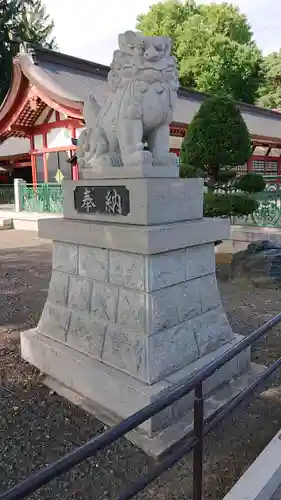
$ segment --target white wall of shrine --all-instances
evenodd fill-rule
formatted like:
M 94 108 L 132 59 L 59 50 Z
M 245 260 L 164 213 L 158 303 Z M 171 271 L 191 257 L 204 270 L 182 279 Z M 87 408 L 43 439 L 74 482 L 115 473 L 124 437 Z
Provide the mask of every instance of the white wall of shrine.
M 65 128 L 57 128 L 50 130 L 47 134 L 47 147 L 49 148 L 62 147 L 66 147 L 72 145 L 71 138 L 71 133 L 69 129 Z M 34 143 L 35 149 L 40 149 L 44 147 L 43 142 L 43 134 L 39 134 L 34 136 Z
M 47 148 L 67 147 L 72 145 L 71 138 L 71 133 L 69 129 L 64 127 L 59 128 L 55 128 L 47 132 Z M 69 117 L 63 113 L 58 113 L 57 117 L 56 112 L 54 109 L 48 121 L 49 124 L 55 123 L 58 119 L 61 120 L 65 120 Z M 46 118 L 50 112 L 50 108 L 46 107 L 39 117 L 35 123 L 35 125 L 41 125 L 45 122 Z M 40 149 L 44 147 L 43 141 L 43 137 L 42 133 L 34 136 L 34 143 L 35 149 Z

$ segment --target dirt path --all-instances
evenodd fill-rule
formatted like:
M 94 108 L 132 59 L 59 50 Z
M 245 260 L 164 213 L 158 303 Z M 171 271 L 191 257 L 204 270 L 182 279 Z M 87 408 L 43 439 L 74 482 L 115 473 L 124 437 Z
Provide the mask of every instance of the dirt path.
M 49 243 L 41 241 L 32 233 L 15 231 L 1 231 L 0 247 L 0 372 L 2 379 L 0 390 L 0 493 L 30 473 L 51 462 L 102 431 L 104 427 L 91 416 L 48 391 L 40 382 L 40 376 L 37 371 L 21 360 L 19 349 L 19 331 L 36 325 L 47 293 L 51 266 L 51 247 Z M 204 500 L 220 500 L 281 426 L 280 402 L 281 398 L 281 374 L 276 374 L 269 384 L 274 382 L 275 388 L 268 391 L 264 388 L 262 395 L 241 406 L 217 431 L 206 440 L 205 461 L 205 487 Z M 125 440 L 121 440 L 104 452 L 80 465 L 31 497 L 35 499 L 111 499 L 153 462 Z M 281 291 L 254 289 L 250 287 L 240 287 L 224 282 L 220 285 L 224 303 L 235 331 L 246 334 L 253 330 L 279 311 L 281 302 Z M 137 498 L 158 500 L 191 499 L 191 457 L 187 457 L 165 474 Z M 255 347 L 252 358 L 263 364 L 269 364 L 281 355 L 280 328 L 277 328 Z

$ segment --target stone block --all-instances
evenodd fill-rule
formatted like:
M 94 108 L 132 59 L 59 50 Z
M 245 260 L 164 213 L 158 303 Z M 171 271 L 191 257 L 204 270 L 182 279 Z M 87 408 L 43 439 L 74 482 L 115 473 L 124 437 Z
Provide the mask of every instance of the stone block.
M 106 326 L 104 323 L 96 321 L 91 314 L 80 312 L 72 312 L 68 333 L 67 338 L 67 344 L 75 349 L 81 351 L 90 356 L 97 358 L 101 358 L 104 341 Z
M 184 380 L 188 380 L 195 373 L 200 371 L 210 364 L 216 359 L 221 356 L 227 351 L 235 346 L 240 341 L 244 338 L 242 335 L 234 334 L 233 338 L 225 344 L 220 346 L 216 351 L 210 352 L 203 356 L 199 357 L 192 363 L 170 375 L 165 377 L 165 381 L 174 389 L 182 384 Z M 232 370 L 229 370 L 230 366 L 227 362 L 223 367 L 213 374 L 209 379 L 213 379 L 212 387 L 208 387 L 210 392 L 220 386 L 223 378 L 223 381 L 231 379 L 235 374 Z M 247 368 L 250 360 L 248 348 L 242 353 L 244 362 L 247 358 L 247 362 L 243 367 Z M 224 375 L 218 379 L 215 375 L 220 372 Z M 239 370 L 236 374 L 242 373 Z M 236 362 L 236 370 L 238 365 Z M 240 359 L 240 356 L 236 357 Z
M 148 281 L 147 286 L 147 291 L 153 291 L 183 282 L 186 280 L 186 271 L 185 250 L 184 249 L 164 253 L 147 257 L 147 271 L 146 273 Z
M 216 268 L 215 262 L 215 258 L 214 245 L 211 243 L 203 245 L 199 245 L 192 247 L 186 248 L 186 279 L 188 280 L 200 277 L 206 275 L 214 273 Z
M 201 307 L 201 313 L 203 314 L 211 310 L 215 309 L 221 305 L 221 299 L 219 290 L 215 274 L 211 274 L 213 275 L 208 275 L 194 281 L 193 283 L 198 283 L 198 285 Z M 187 286 L 188 288 L 188 283 Z
M 115 325 L 108 325 L 106 333 L 103 353 L 102 360 L 122 370 L 135 376 L 139 379 L 146 381 L 147 379 L 146 366 L 146 352 L 145 337 L 140 334 L 126 330 Z
M 150 165 L 140 165 L 122 166 L 122 168 L 114 169 L 114 172 L 111 166 L 103 166 L 97 166 L 93 169 L 84 168 L 80 169 L 81 176 L 80 176 L 82 180 L 89 179 L 118 179 L 122 180 L 126 179 L 145 178 L 179 178 L 179 166 L 170 166 L 166 167 L 154 165 L 152 169 Z
M 96 319 L 106 322 L 110 322 L 115 323 L 117 314 L 118 292 L 118 288 L 105 284 L 94 281 L 93 284 L 93 288 L 91 300 L 91 309 L 92 313 Z
M 211 310 L 216 309 L 221 305 L 220 297 L 215 275 L 210 275 L 199 278 L 150 293 L 148 297 L 148 304 L 149 302 L 147 325 L 148 323 L 148 333 L 153 334 L 159 331 L 170 328 Z
M 147 183 L 147 193 L 146 197 L 147 209 L 147 224 L 157 224 L 174 222 L 178 221 L 199 219 L 203 217 L 203 179 L 163 179 L 159 181 L 159 179 L 154 179 Z
M 43 372 L 49 375 L 54 381 L 58 381 L 56 388 L 57 392 L 65 396 L 86 410 L 91 412 L 108 425 L 113 425 L 186 382 L 194 373 L 206 366 L 238 342 L 243 337 L 237 336 L 230 342 L 221 347 L 216 351 L 197 360 L 163 380 L 149 385 L 123 372 L 58 342 L 39 334 L 36 330 L 21 333 L 21 345 L 23 358 L 39 368 Z M 171 409 L 167 409 L 160 413 L 128 435 L 129 439 L 150 454 L 158 458 L 174 444 L 184 438 L 191 429 L 192 423 L 192 416 L 189 412 L 193 403 L 193 397 L 192 393 L 173 405 Z M 228 364 L 219 369 L 220 377 L 214 380 L 212 390 L 216 390 L 216 384 L 225 384 L 236 375 L 234 366 L 238 366 L 237 362 L 233 366 Z M 227 401 L 219 394 L 216 399 L 215 394 L 205 401 L 206 416 L 210 416 L 210 403 L 213 403 L 211 412 L 217 410 Z M 226 386 L 227 400 L 233 397 L 254 380 L 247 373 L 245 386 L 233 383 Z M 60 383 L 76 394 L 76 399 L 72 399 L 67 393 L 58 391 Z M 249 369 L 249 359 L 245 368 Z M 217 376 L 217 371 L 212 377 Z
M 195 336 L 191 323 L 192 322 L 187 322 L 173 328 L 160 332 L 148 337 L 147 341 L 148 375 L 149 383 L 152 383 L 165 377 L 197 359 L 199 355 L 198 345 Z
M 203 284 L 202 281 L 202 277 L 191 281 L 186 282 L 178 287 L 178 298 L 175 306 L 177 309 L 178 322 L 183 322 L 188 320 L 201 314 L 201 301 L 200 292 Z
M 43 372 L 49 375 L 62 383 L 67 387 L 76 391 L 85 397 L 106 409 L 110 412 L 123 418 L 138 409 L 140 409 L 149 403 L 149 397 L 140 390 L 145 384 L 111 367 L 69 347 L 42 336 L 35 330 L 31 330 L 22 334 L 21 338 L 22 356 L 27 360 L 35 365 Z M 167 384 L 160 383 L 162 388 L 162 386 Z
M 171 328 L 178 324 L 178 313 L 177 304 L 181 297 L 182 289 L 181 285 L 176 285 L 171 287 L 151 293 L 148 298 L 149 303 L 148 316 L 148 331 L 152 334 L 156 333 L 163 330 Z
M 198 344 L 200 357 L 216 349 L 223 344 L 231 340 L 234 335 L 233 333 L 226 315 L 222 307 L 216 309 L 208 312 L 197 317 L 192 320 L 192 327 Z
M 186 321 L 201 314 L 202 312 L 202 300 L 204 300 L 204 310 L 209 308 L 213 305 L 214 301 L 205 299 L 205 294 L 211 293 L 211 297 L 217 292 L 212 290 L 212 286 L 216 286 L 216 281 L 205 281 L 203 277 L 198 279 L 176 285 L 151 293 L 148 298 L 149 303 L 148 322 L 148 331 L 152 334 L 162 330 L 170 328 Z M 209 286 L 206 292 L 201 289 L 205 286 Z M 220 304 L 215 303 L 214 308 Z
M 224 385 L 226 380 L 232 380 L 238 377 L 247 371 L 251 358 L 251 346 L 243 351 L 237 356 L 227 363 L 219 370 L 218 370 L 208 379 L 204 382 L 203 387 L 203 392 L 205 396 L 212 394 L 216 389 Z M 243 337 L 239 335 L 235 335 L 231 341 L 224 344 L 218 349 L 209 353 L 202 358 L 203 360 L 208 359 L 212 361 L 218 357 L 220 349 L 224 349 L 225 351 L 233 346 L 240 340 L 242 340 Z
M 71 315 L 71 311 L 61 306 L 52 304 L 48 300 L 44 307 L 38 326 L 38 331 L 43 334 L 64 342 L 66 338 L 68 330 Z
M 119 325 L 137 332 L 142 332 L 142 333 L 146 331 L 146 295 L 143 293 L 133 291 L 125 289 L 120 289 L 119 293 L 119 297 L 117 317 L 117 321 L 118 325 Z
M 108 250 L 101 248 L 80 245 L 79 248 L 79 276 L 95 279 L 104 282 L 108 281 L 109 254 Z
M 145 287 L 145 266 L 144 257 L 141 255 L 121 252 L 115 251 L 110 251 L 109 256 L 109 267 L 110 271 L 109 278 L 110 283 L 134 289 L 135 290 L 143 291 Z
M 169 388 L 163 389 L 161 396 L 166 393 L 174 390 L 181 386 L 194 374 L 202 369 L 235 345 L 240 340 L 242 340 L 243 336 L 236 335 L 232 340 L 221 346 L 215 351 L 196 359 L 196 360 L 170 375 L 165 377 L 165 381 L 169 383 Z M 218 370 L 208 379 L 203 384 L 203 391 L 206 398 L 220 387 L 224 385 L 229 381 L 237 377 L 248 369 L 250 358 L 250 352 L 247 348 L 246 350 Z M 169 425 L 175 425 L 179 420 L 183 418 L 186 413 L 193 408 L 194 394 L 194 390 L 159 414 L 154 417 L 151 422 L 151 430 L 152 434 L 158 432 Z M 151 398 L 154 400 L 155 396 Z
M 63 243 L 59 241 L 55 241 L 53 244 L 53 269 L 61 271 L 68 273 L 77 274 L 78 268 L 78 246 L 70 243 Z M 52 223 L 54 219 L 51 219 L 51 223 Z
M 13 219 L 7 218 L 1 218 L 0 221 L 0 230 L 6 230 L 13 229 Z
M 58 271 L 53 270 L 52 274 L 48 294 L 48 299 L 52 304 L 56 304 L 64 306 L 68 305 L 67 304 L 68 295 L 69 281 L 69 276 L 65 273 Z
M 89 311 L 90 305 L 90 298 L 92 287 L 92 282 L 87 279 L 74 276 L 70 276 L 69 292 L 68 305 L 69 309 L 74 310 L 85 311 Z
M 203 179 L 185 179 L 149 178 L 145 179 L 139 178 L 134 179 L 100 179 L 73 181 L 65 181 L 63 185 L 64 195 L 64 203 L 63 212 L 65 218 L 93 221 L 109 222 L 115 224 L 149 225 L 176 222 L 190 220 L 196 220 L 203 217 Z M 125 186 L 129 193 L 130 212 L 126 215 L 117 215 L 97 212 L 85 213 L 78 212 L 75 207 L 74 196 L 75 188 L 84 186 L 93 189 L 97 186 L 99 187 L 114 188 L 114 186 Z
M 134 253 L 145 255 L 157 254 L 212 242 L 219 240 L 224 240 L 229 238 L 230 225 L 228 219 L 206 219 L 173 223 L 160 225 L 146 226 L 127 225 L 123 224 L 95 223 L 90 224 L 86 221 L 67 220 L 58 218 L 56 219 L 39 219 L 39 237 L 46 239 L 51 239 L 57 241 L 75 243 L 79 245 L 85 245 Z

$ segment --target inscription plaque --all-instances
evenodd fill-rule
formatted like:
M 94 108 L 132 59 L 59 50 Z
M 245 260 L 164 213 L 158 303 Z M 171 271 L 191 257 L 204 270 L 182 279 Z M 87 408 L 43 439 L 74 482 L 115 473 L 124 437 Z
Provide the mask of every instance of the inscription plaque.
M 107 215 L 120 215 L 127 216 L 130 211 L 130 205 L 129 192 L 126 186 L 76 186 L 74 193 L 74 205 L 77 212 L 82 213 L 99 213 Z

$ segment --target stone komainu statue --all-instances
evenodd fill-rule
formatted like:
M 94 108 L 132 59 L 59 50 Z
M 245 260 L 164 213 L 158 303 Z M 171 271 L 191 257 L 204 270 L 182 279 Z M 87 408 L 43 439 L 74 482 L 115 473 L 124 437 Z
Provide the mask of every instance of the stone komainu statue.
M 113 59 L 108 76 L 108 82 L 111 92 L 103 106 L 99 107 L 94 97 L 90 96 L 84 104 L 84 115 L 86 127 L 79 139 L 77 155 L 80 168 L 93 168 L 104 165 L 117 166 L 151 165 L 162 166 L 170 166 L 173 162 L 173 155 L 169 155 L 169 125 L 172 120 L 179 85 L 175 58 L 170 55 L 171 45 L 170 39 L 166 37 L 147 37 L 137 33 L 128 31 L 118 37 L 119 49 L 114 52 Z

